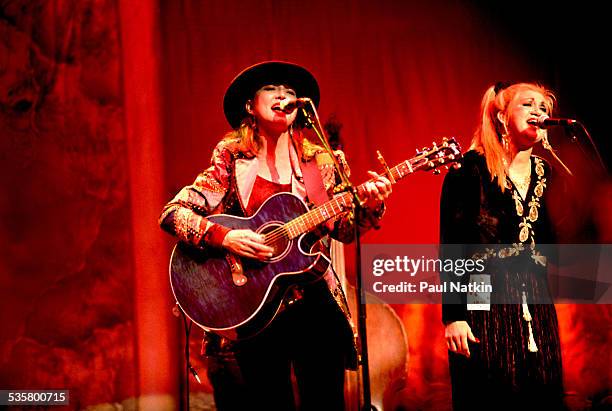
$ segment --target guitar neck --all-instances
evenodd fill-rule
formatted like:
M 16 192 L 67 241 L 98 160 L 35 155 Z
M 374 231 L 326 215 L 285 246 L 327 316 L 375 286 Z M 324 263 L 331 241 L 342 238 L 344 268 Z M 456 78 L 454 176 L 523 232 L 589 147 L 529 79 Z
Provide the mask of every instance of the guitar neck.
M 297 218 L 286 223 L 284 227 L 289 238 L 295 238 L 314 229 L 321 224 L 340 215 L 352 209 L 353 205 L 353 195 L 349 192 L 345 192 L 336 196 L 332 199 Z M 413 173 L 421 167 L 421 162 L 411 159 L 400 163 L 384 174 L 394 183 Z M 357 193 L 360 198 L 364 196 L 366 182 L 356 187 Z

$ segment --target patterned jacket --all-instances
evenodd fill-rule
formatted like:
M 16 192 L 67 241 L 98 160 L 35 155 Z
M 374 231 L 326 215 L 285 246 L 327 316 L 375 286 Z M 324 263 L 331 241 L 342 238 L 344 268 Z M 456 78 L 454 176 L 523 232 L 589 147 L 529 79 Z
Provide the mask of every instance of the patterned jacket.
M 208 246 L 220 248 L 228 229 L 212 223 L 205 216 L 222 213 L 245 217 L 245 212 L 258 172 L 259 165 L 257 157 L 247 155 L 234 149 L 235 144 L 222 140 L 216 147 L 212 155 L 210 167 L 198 175 L 193 184 L 185 187 L 164 207 L 160 219 L 160 225 L 166 231 L 176 236 L 179 240 L 205 250 Z M 291 191 L 311 207 L 312 203 L 309 198 L 321 198 L 321 193 L 309 193 L 319 186 L 324 198 L 331 198 L 339 180 L 332 161 L 328 154 L 321 152 L 308 161 L 300 160 L 295 150 L 291 148 L 290 153 L 291 163 L 295 164 L 291 181 Z M 320 230 L 322 235 L 327 233 L 332 237 L 342 242 L 351 242 L 354 235 L 353 212 L 347 212 L 334 221 L 329 223 Z M 329 270 L 324 277 L 330 295 L 344 315 L 351 335 L 355 335 L 345 295 L 339 280 L 333 270 Z M 364 212 L 360 219 L 360 233 L 372 227 L 377 227 L 384 210 L 384 205 L 380 210 Z M 335 151 L 338 161 L 348 174 L 349 170 L 344 155 L 341 151 Z M 304 176 L 320 175 L 321 179 L 317 182 L 304 181 Z M 354 367 L 356 356 L 354 352 L 350 361 Z M 307 172 L 313 167 L 318 168 L 318 173 Z

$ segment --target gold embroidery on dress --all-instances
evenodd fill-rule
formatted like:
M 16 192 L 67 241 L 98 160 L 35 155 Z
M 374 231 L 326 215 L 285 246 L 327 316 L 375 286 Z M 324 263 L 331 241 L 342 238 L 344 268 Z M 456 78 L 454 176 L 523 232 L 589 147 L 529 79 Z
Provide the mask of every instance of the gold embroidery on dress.
M 531 222 L 535 222 L 538 218 L 539 217 L 538 208 L 540 204 L 537 201 L 533 200 L 529 202 L 529 217 L 528 217 Z
M 541 254 L 539 251 L 535 250 L 534 250 L 531 257 L 535 262 L 535 263 L 540 265 L 542 266 L 546 266 L 547 262 L 547 257 Z
M 522 201 L 516 189 L 513 192 L 513 198 L 515 202 L 515 206 L 517 214 L 517 215 L 522 216 L 524 211 L 523 208 Z
M 536 157 L 535 156 L 536 168 L 535 166 L 536 173 L 539 177 L 543 177 L 544 175 L 545 174 L 542 160 Z
M 543 194 L 544 189 L 546 186 L 546 180 L 547 179 L 543 178 L 542 179 L 538 181 L 534 189 L 534 193 L 537 197 L 541 197 Z
M 524 216 L 524 208 L 522 199 L 516 186 L 513 189 L 512 195 L 515 205 L 517 216 L 522 217 L 522 221 L 519 225 L 519 241 L 522 243 L 526 243 L 531 238 L 530 244 L 535 245 L 535 234 L 531 223 L 535 223 L 539 217 L 540 199 L 542 196 L 546 187 L 546 180 L 544 177 L 545 173 L 543 161 L 539 157 L 534 157 L 535 166 L 535 170 L 537 177 L 532 197 L 528 204 L 529 210 L 528 216 Z M 510 183 L 507 179 L 505 184 L 510 185 Z
M 497 251 L 491 248 L 486 248 L 484 252 L 480 253 L 474 253 L 471 258 L 473 260 L 486 260 L 492 258 L 498 258 L 503 259 L 520 255 L 520 253 L 528 249 L 531 249 L 531 258 L 534 260 L 535 264 L 546 266 L 547 261 L 547 257 L 541 254 L 540 251 L 536 250 L 534 243 L 530 244 L 527 249 L 524 243 L 515 243 L 510 246 L 501 248 Z
M 532 197 L 528 204 L 529 210 L 528 216 L 524 216 L 524 209 L 523 202 L 516 186 L 514 188 L 507 177 L 505 186 L 512 190 L 512 196 L 515 203 L 516 214 L 523 219 L 519 224 L 519 242 L 510 247 L 503 248 L 496 252 L 492 249 L 488 249 L 483 253 L 475 253 L 471 258 L 481 259 L 485 259 L 494 257 L 505 258 L 517 255 L 525 249 L 525 244 L 528 243 L 532 251 L 532 257 L 537 264 L 546 263 L 546 257 L 535 251 L 535 235 L 532 223 L 536 222 L 539 217 L 540 200 L 546 187 L 546 182 L 544 164 L 542 160 L 538 157 L 534 157 L 535 166 L 535 170 L 537 177 Z
M 500 249 L 498 253 L 498 257 L 501 258 L 505 258 L 513 256 L 517 256 L 521 253 L 520 252 L 524 250 L 524 245 L 515 243 L 510 247 Z
M 524 218 L 522 223 L 519 224 L 520 232 L 519 237 L 519 241 L 523 242 L 524 243 L 528 240 L 531 227 L 531 224 Z

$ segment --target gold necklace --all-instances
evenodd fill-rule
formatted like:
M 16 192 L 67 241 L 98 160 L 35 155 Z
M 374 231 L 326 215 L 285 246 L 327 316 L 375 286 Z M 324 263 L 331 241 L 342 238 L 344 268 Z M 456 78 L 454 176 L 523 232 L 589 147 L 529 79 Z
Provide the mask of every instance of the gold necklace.
M 511 180 L 514 185 L 519 191 L 520 192 L 526 192 L 530 184 L 531 180 L 531 165 L 530 165 L 526 174 L 519 179 L 521 180 L 514 178 L 516 177 L 510 177 Z

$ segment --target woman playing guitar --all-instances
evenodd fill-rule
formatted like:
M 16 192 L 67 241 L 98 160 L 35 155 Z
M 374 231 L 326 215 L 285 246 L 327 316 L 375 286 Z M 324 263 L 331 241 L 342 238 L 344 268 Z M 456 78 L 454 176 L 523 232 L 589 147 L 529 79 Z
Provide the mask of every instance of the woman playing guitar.
M 213 153 L 210 167 L 198 175 L 194 183 L 182 189 L 164 209 L 160 219 L 161 226 L 181 241 L 205 252 L 216 253 L 222 250 L 235 257 L 235 261 L 270 261 L 275 258 L 275 249 L 265 242 L 265 236 L 248 229 L 235 229 L 210 221 L 207 216 L 223 213 L 247 218 L 258 211 L 265 201 L 282 191 L 292 193 L 308 204 L 330 198 L 339 181 L 330 156 L 304 136 L 302 113 L 296 109 L 298 98 L 309 98 L 318 106 L 319 88 L 313 75 L 302 67 L 290 63 L 274 61 L 260 63 L 243 70 L 229 85 L 224 98 L 224 113 L 232 129 L 219 143 Z M 208 373 L 213 387 L 217 408 L 221 410 L 242 409 L 293 410 L 298 402 L 303 410 L 344 410 L 343 386 L 344 368 L 357 366 L 354 336 L 343 290 L 333 272 L 329 270 L 320 281 L 289 289 L 281 311 L 265 329 L 253 337 L 230 342 L 214 334 L 207 334 Z M 383 201 L 391 192 L 391 181 L 370 171 L 371 180 L 364 185 L 360 233 L 377 225 L 384 211 Z M 354 233 L 352 212 L 348 211 L 338 218 L 322 224 L 313 234 L 318 239 L 317 250 L 326 252 L 328 235 L 344 242 L 351 241 Z M 291 375 L 292 368 L 297 384 L 298 401 L 294 398 Z M 346 168 L 343 154 L 339 150 L 336 154 L 340 164 Z M 237 273 L 234 282 L 240 287 L 242 279 Z

